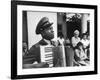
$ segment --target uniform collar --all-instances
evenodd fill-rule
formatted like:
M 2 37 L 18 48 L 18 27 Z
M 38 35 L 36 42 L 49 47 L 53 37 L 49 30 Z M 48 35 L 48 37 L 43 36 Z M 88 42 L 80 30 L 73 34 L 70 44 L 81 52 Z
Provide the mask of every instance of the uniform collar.
M 46 45 L 50 44 L 50 41 L 46 40 L 47 39 L 43 39 L 39 41 L 39 44 L 42 45 Z
M 52 45 L 51 44 L 50 40 L 43 39 L 48 45 Z

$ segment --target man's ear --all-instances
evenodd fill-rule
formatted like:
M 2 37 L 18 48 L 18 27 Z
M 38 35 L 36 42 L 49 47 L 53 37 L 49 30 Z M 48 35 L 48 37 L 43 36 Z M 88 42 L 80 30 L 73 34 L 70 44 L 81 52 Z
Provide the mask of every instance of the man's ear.
M 45 32 L 43 30 L 41 33 L 42 38 L 45 34 Z

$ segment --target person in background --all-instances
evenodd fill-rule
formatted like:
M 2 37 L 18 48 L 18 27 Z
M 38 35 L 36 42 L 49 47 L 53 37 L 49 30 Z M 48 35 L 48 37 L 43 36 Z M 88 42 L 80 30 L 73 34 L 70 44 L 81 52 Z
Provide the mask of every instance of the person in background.
M 76 47 L 78 42 L 80 42 L 79 32 L 80 31 L 76 30 L 74 31 L 74 35 L 71 40 L 72 47 L 75 48 Z
M 90 40 L 90 35 L 91 34 L 87 33 L 87 40 Z
M 25 56 L 23 55 L 28 54 L 28 47 L 26 42 L 23 42 L 23 54 L 21 55 Z
M 71 47 L 71 43 L 68 37 L 67 36 L 64 42 L 64 45 L 68 47 Z
M 75 53 L 74 57 L 76 62 L 80 65 L 82 66 L 86 66 L 89 65 L 89 61 L 84 49 L 83 46 L 82 42 L 79 42 L 77 45 L 76 49 L 75 47 Z
M 83 43 L 83 47 L 85 50 L 85 52 L 89 58 L 89 51 L 90 41 L 87 39 L 88 37 L 87 33 L 83 33 L 81 41 Z
M 58 41 L 59 45 L 64 45 L 64 37 L 62 33 L 61 33 L 58 38 Z
M 71 45 L 71 43 L 68 37 L 66 37 L 66 39 L 64 43 L 65 49 L 66 61 L 66 66 L 75 66 L 73 65 L 74 55 L 74 51 Z
M 89 40 L 87 38 L 87 34 L 85 33 L 83 33 L 81 41 L 83 43 L 83 47 L 86 48 L 89 46 Z

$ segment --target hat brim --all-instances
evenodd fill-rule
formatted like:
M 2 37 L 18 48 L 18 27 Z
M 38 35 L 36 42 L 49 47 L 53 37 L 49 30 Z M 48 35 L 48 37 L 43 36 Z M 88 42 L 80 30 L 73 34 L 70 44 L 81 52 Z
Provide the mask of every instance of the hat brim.
M 45 29 L 51 26 L 53 23 L 51 23 L 44 25 L 43 28 Z
M 42 27 L 42 30 L 40 30 L 39 26 L 36 30 L 36 34 L 39 34 L 46 29 L 50 27 L 53 23 L 54 22 L 47 24 Z

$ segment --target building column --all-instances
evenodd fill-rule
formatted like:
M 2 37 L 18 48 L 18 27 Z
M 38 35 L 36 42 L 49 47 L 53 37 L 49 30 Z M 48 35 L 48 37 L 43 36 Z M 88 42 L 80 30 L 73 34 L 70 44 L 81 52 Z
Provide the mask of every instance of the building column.
M 87 32 L 87 26 L 88 14 L 82 14 L 82 28 L 81 33 L 83 33 Z
M 67 35 L 67 31 L 66 18 L 66 14 L 63 14 L 62 17 L 62 22 L 63 26 L 61 27 L 63 27 L 62 32 L 64 36 L 64 39 L 66 39 Z

